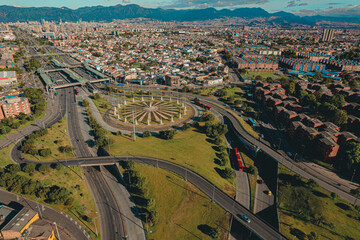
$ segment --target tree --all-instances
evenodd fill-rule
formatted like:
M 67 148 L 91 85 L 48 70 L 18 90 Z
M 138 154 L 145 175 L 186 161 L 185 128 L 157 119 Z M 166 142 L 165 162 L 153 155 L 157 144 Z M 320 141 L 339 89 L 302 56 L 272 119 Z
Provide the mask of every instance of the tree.
M 101 57 L 103 55 L 99 52 L 96 52 L 92 54 L 93 56 L 97 57 Z
M 345 103 L 345 98 L 344 96 L 340 94 L 337 94 L 333 96 L 331 102 L 332 103 L 338 108 L 341 108 Z
M 16 173 L 20 171 L 21 171 L 21 169 L 20 165 L 16 164 L 11 164 L 7 166 L 8 171 L 12 173 Z
M 34 172 L 36 167 L 36 164 L 32 163 L 27 163 L 29 164 L 25 164 L 22 169 L 22 171 L 29 174 Z
M 172 129 L 170 130 L 160 131 L 159 134 L 160 138 L 162 138 L 166 140 L 174 139 L 172 138 L 175 136 L 176 132 L 176 130 Z
M 186 123 L 182 126 L 182 131 L 184 131 L 190 128 L 190 125 Z
M 319 184 L 313 179 L 309 179 L 307 183 L 307 186 L 312 189 L 319 186 Z
M 95 99 L 100 99 L 101 98 L 99 93 L 95 93 L 93 96 L 93 99 L 97 100 Z
M 84 107 L 89 107 L 89 101 L 85 99 L 83 99 L 82 104 Z
M 50 168 L 49 165 L 45 164 L 40 164 L 39 168 L 38 166 L 38 171 L 42 173 L 43 173 L 47 172 Z
M 152 136 L 151 135 L 150 131 L 144 131 L 142 136 L 145 138 L 148 137 Z
M 51 155 L 51 149 L 47 148 L 45 149 L 40 149 L 39 151 L 39 155 L 43 157 L 47 157 L 47 156 Z
M 347 113 L 346 111 L 341 109 L 337 109 L 336 111 L 335 109 L 334 115 L 332 119 L 333 122 L 337 125 L 342 125 L 347 123 L 348 117 Z
M 125 162 L 124 161 L 123 167 L 128 170 L 133 170 L 135 167 L 135 163 L 132 159 L 131 161 Z
M 227 179 L 231 179 L 233 178 L 235 174 L 233 169 L 229 168 L 225 168 L 223 172 L 225 178 Z

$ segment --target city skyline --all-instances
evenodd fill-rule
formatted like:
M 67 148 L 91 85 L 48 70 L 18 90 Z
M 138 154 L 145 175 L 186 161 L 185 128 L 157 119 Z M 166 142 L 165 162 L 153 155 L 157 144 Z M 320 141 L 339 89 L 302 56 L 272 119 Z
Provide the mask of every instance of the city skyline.
M 151 8 L 155 8 L 159 7 L 163 8 L 186 9 L 194 8 L 195 9 L 213 7 L 217 9 L 221 9 L 225 8 L 232 9 L 243 7 L 260 7 L 269 12 L 274 12 L 281 11 L 290 12 L 302 16 L 322 15 L 325 16 L 348 16 L 355 17 L 360 15 L 360 7 L 357 0 L 351 0 L 344 2 L 329 0 L 318 0 L 313 2 L 305 0 L 242 0 L 238 1 L 232 0 L 218 1 L 212 0 L 208 1 L 200 0 L 189 1 L 183 0 L 164 0 L 160 2 L 149 0 L 142 1 L 134 0 L 94 0 L 84 1 L 86 0 L 75 1 L 65 0 L 61 2 L 57 2 L 48 0 L 41 1 L 37 0 L 13 0 L 10 5 L 8 1 L 0 0 L 0 5 L 8 5 L 20 7 L 65 7 L 73 9 L 89 6 L 96 6 L 100 5 L 105 6 L 111 6 L 119 4 L 123 5 L 132 4 L 137 4 L 143 7 Z

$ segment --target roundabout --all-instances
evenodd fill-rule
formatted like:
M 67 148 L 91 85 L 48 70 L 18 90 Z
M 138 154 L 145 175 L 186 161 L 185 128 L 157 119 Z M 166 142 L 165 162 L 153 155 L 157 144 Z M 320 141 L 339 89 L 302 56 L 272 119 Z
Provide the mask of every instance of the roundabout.
M 153 132 L 169 129 L 175 127 L 180 127 L 184 124 L 190 122 L 197 112 L 191 104 L 177 100 L 171 101 L 171 99 L 164 100 L 158 99 L 157 100 L 153 99 L 146 100 L 142 99 L 137 100 L 133 99 L 129 103 L 129 99 L 125 99 L 120 103 L 116 104 L 107 111 L 103 117 L 105 122 L 114 127 L 120 130 L 132 131 L 135 125 L 136 132 L 152 131 Z

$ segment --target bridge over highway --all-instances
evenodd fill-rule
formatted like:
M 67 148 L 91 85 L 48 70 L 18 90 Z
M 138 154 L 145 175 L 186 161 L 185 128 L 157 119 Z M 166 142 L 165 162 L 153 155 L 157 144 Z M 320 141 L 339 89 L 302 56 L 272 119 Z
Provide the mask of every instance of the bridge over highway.
M 70 87 L 77 86 L 83 86 L 87 84 L 88 83 L 96 83 L 106 81 L 110 81 L 113 79 L 109 77 L 108 78 L 98 79 L 86 81 L 70 83 L 61 85 L 54 86 L 51 88 L 56 89 L 58 89 Z

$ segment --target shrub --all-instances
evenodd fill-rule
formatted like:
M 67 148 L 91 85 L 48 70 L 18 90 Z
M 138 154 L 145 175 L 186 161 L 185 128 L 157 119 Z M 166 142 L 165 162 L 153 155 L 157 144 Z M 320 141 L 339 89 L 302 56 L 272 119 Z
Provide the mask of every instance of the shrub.
M 225 168 L 223 172 L 224 173 L 224 177 L 227 179 L 231 179 L 233 178 L 235 174 L 233 170 L 234 169 L 229 168 Z
M 307 186 L 312 189 L 314 189 L 314 188 L 319 186 L 319 184 L 313 179 L 309 179 L 307 183 Z
M 255 166 L 251 165 L 248 167 L 248 173 L 252 174 L 253 175 L 257 175 L 257 168 Z
M 49 165 L 45 164 L 40 164 L 39 168 L 38 166 L 38 171 L 42 173 L 43 173 L 47 172 L 50 168 Z
M 186 123 L 182 126 L 182 131 L 184 131 L 190 128 L 190 125 Z
M 144 134 L 142 135 L 144 138 L 149 137 L 151 136 L 151 132 L 150 131 L 146 131 L 142 133 Z
M 47 156 L 51 155 L 51 149 L 47 148 L 45 149 L 40 149 L 39 151 L 39 155 L 43 157 L 47 157 Z
M 161 131 L 159 133 L 159 137 L 164 139 L 167 140 L 173 139 L 174 135 L 175 137 L 176 131 L 177 130 L 172 129 L 171 130 Z
M 31 173 L 35 171 L 36 165 L 37 164 L 31 163 L 27 164 L 25 164 L 22 169 L 23 172 L 27 173 Z

